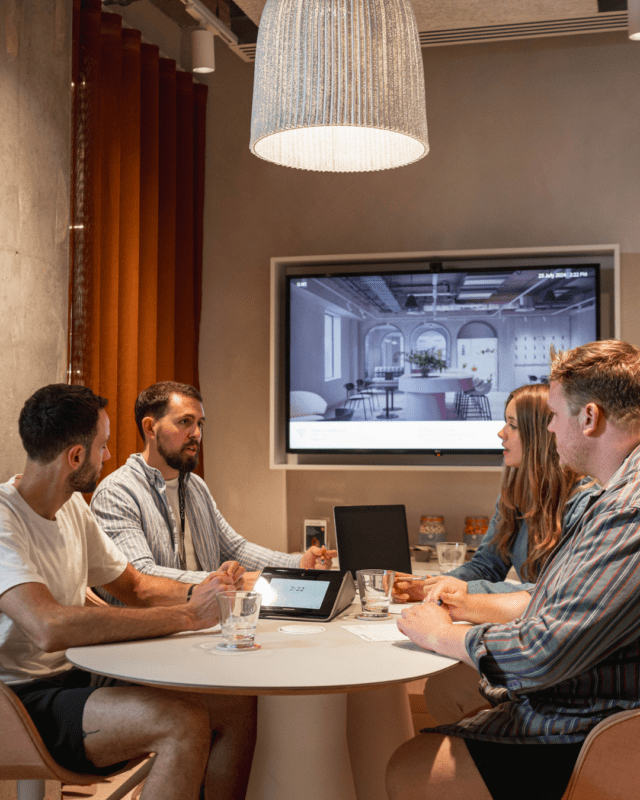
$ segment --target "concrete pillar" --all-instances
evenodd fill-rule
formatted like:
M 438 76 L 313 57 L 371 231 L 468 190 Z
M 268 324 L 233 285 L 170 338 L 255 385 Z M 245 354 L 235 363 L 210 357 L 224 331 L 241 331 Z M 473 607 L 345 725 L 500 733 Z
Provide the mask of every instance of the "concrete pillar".
M 67 0 L 50 0 L 36 3 L 31 0 L 2 0 L 0 7 L 0 189 L 0 427 L 4 442 L 0 452 L 0 482 L 22 469 L 25 458 L 17 430 L 17 417 L 25 399 L 37 388 L 47 383 L 66 381 L 69 250 L 69 218 L 72 3 Z

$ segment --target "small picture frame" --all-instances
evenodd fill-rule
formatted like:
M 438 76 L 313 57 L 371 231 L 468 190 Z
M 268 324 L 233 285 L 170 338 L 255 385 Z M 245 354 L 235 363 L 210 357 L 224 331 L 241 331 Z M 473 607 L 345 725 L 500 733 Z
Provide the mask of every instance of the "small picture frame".
M 304 520 L 303 547 L 303 551 L 307 550 L 312 546 L 319 546 L 317 547 L 327 546 L 327 519 L 321 519 L 317 520 Z

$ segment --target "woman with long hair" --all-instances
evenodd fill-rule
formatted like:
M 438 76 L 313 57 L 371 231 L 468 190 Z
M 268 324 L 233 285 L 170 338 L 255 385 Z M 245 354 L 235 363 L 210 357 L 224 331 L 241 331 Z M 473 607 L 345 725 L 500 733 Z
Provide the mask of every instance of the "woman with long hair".
M 552 552 L 573 523 L 582 516 L 595 483 L 560 464 L 553 434 L 548 431 L 551 414 L 547 406 L 549 389 L 546 384 L 524 385 L 513 391 L 506 400 L 505 424 L 498 434 L 503 443 L 504 457 L 500 496 L 487 532 L 471 561 L 443 575 L 426 579 L 423 584 L 425 599 L 436 599 L 445 604 L 454 619 L 466 619 L 472 622 L 500 622 L 518 617 L 528 602 L 527 588 L 535 584 Z M 454 668 L 426 680 L 425 697 L 429 712 L 439 724 L 455 721 L 484 702 L 477 690 L 478 672 L 460 663 Z M 504 581 L 512 565 L 523 584 L 515 584 Z M 487 595 L 498 595 L 494 611 Z M 515 592 L 512 604 L 503 594 L 508 592 Z

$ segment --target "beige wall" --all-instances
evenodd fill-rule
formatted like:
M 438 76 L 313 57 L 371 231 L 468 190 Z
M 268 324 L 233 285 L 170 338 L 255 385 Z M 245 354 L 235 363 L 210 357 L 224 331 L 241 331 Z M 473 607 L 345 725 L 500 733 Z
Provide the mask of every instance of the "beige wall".
M 0 453 L 0 482 L 23 468 L 25 457 L 17 431 L 17 419 L 24 400 L 42 384 L 66 380 L 67 343 L 69 187 L 71 48 L 71 4 L 65 0 L 38 4 L 25 0 L 4 0 L 0 4 L 0 371 L 2 386 L 0 416 L 3 444 Z
M 299 547 L 304 517 L 329 517 L 336 503 L 398 502 L 407 504 L 410 532 L 416 537 L 419 515 L 428 512 L 445 514 L 449 533 L 459 539 L 465 515 L 492 512 L 500 477 L 495 473 L 468 473 L 329 471 L 270 471 L 268 465 L 268 411 L 269 259 L 273 256 L 343 253 L 620 243 L 622 254 L 622 335 L 640 344 L 637 309 L 640 297 L 639 157 L 640 46 L 617 34 L 426 49 L 424 55 L 431 153 L 416 165 L 388 172 L 363 175 L 315 174 L 272 166 L 253 157 L 248 150 L 253 68 L 219 46 L 217 71 L 210 79 L 203 322 L 201 333 L 201 376 L 208 417 L 206 478 L 223 513 L 242 534 L 275 547 Z
M 203 321 L 201 335 L 201 374 L 209 419 L 206 458 L 207 479 L 224 514 L 243 533 L 260 542 L 283 548 L 298 546 L 304 517 L 329 516 L 334 503 L 405 502 L 413 536 L 420 513 L 444 513 L 452 535 L 459 535 L 464 515 L 492 511 L 499 478 L 493 473 L 285 472 L 268 469 L 268 404 L 269 258 L 274 255 L 537 246 L 620 242 L 622 253 L 622 336 L 639 343 L 640 230 L 638 225 L 640 48 L 621 33 L 509 43 L 434 48 L 423 51 L 432 153 L 416 166 L 371 175 L 321 175 L 282 169 L 257 160 L 248 150 L 253 69 L 217 42 L 218 69 L 210 79 Z M 4 391 L 0 422 L 5 433 L 0 469 L 0 481 L 21 467 L 24 457 L 16 432 L 16 417 L 27 394 L 44 383 L 65 378 L 67 318 L 70 71 L 70 2 L 55 0 L 37 11 L 25 0 L 7 0 L 0 5 L 0 291 L 1 332 L 0 365 Z

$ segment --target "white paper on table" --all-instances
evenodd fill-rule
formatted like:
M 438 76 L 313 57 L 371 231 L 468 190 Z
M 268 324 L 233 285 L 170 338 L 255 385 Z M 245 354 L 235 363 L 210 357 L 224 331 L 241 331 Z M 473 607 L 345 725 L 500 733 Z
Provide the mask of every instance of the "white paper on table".
M 408 641 L 408 637 L 399 630 L 395 623 L 369 625 L 371 624 L 353 625 L 346 625 L 341 627 L 358 636 L 365 641 L 374 642 L 385 642 Z

